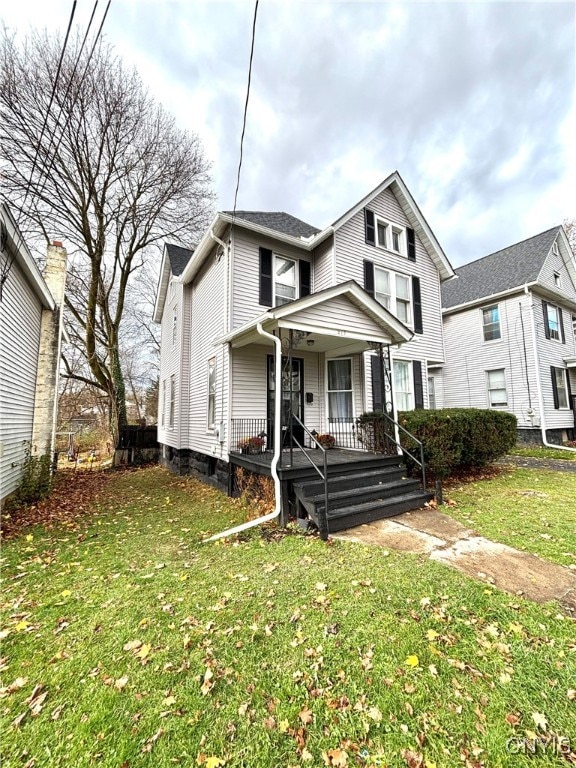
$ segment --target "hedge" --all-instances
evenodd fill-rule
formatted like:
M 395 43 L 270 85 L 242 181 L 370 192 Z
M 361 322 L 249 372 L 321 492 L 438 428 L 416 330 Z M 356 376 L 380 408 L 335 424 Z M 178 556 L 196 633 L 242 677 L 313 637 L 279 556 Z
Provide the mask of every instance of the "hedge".
M 470 469 L 484 466 L 504 455 L 515 445 L 517 436 L 516 429 L 517 421 L 515 416 L 507 412 L 466 408 L 447 408 L 449 409 L 427 410 L 420 409 L 399 414 L 399 423 L 423 443 L 427 473 L 438 480 L 447 477 L 456 469 Z M 412 450 L 415 443 L 401 433 L 401 441 L 408 450 Z

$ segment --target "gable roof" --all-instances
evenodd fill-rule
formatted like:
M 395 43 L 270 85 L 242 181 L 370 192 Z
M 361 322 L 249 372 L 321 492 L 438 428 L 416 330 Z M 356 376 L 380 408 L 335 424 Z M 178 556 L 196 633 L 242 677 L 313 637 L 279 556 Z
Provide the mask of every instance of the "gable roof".
M 458 279 L 442 285 L 442 307 L 446 309 L 465 304 L 534 282 L 538 279 L 542 267 L 561 228 L 557 226 L 546 231 L 455 269 Z
M 171 271 L 174 276 L 180 276 L 188 263 L 194 252 L 194 249 L 189 249 L 173 244 L 166 243 L 166 250 L 170 263 Z
M 247 211 L 236 211 L 235 217 L 254 224 L 291 236 L 308 238 L 318 234 L 321 230 L 287 213 L 283 212 Z M 229 216 L 234 216 L 233 211 L 224 211 L 223 213 Z
M 443 250 L 398 171 L 394 171 L 375 188 L 333 223 L 331 228 L 335 231 L 347 222 L 386 189 L 390 188 L 399 203 L 411 226 L 417 233 L 422 243 L 438 270 L 441 282 L 454 277 L 454 270 Z

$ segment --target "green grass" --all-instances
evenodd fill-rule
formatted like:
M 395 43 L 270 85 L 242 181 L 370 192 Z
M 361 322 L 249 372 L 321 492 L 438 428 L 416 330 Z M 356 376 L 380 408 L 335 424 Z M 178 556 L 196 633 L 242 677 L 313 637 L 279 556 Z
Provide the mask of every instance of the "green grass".
M 511 468 L 492 478 L 460 485 L 456 484 L 448 487 L 447 494 L 457 505 L 445 511 L 483 536 L 519 549 L 525 550 L 562 565 L 576 565 L 576 474 L 554 471 Z
M 214 490 L 154 468 L 105 476 L 106 484 L 91 501 L 86 490 L 68 518 L 50 528 L 30 528 L 3 545 L 4 566 L 2 676 L 6 688 L 21 677 L 22 688 L 0 692 L 3 768 L 110 766 L 128 768 L 202 765 L 260 767 L 345 765 L 354 766 L 534 766 L 534 758 L 506 750 L 507 740 L 539 731 L 533 716 L 544 715 L 546 733 L 576 738 L 573 695 L 575 667 L 574 624 L 553 605 L 535 605 L 500 592 L 425 559 L 339 541 L 329 543 L 295 532 L 280 536 L 258 530 L 241 540 L 204 545 L 203 536 L 243 519 L 245 509 Z M 65 509 L 78 478 L 72 476 L 57 493 L 55 507 Z M 538 755 L 538 766 L 566 764 L 549 750 Z M 28 701 L 36 686 L 42 686 L 33 702 L 41 706 L 33 716 Z M 404 751 L 425 755 L 426 763 Z
M 517 445 L 508 452 L 512 455 L 545 459 L 555 459 L 576 461 L 576 451 L 570 451 L 545 447 L 533 446 L 523 446 Z

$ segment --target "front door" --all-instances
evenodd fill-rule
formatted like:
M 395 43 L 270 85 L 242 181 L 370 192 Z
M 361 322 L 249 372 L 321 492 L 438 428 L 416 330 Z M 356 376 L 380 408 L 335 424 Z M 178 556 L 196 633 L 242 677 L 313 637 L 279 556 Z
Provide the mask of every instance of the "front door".
M 303 359 L 292 357 L 291 368 L 288 357 L 282 357 L 282 414 L 283 446 L 289 445 L 289 435 L 290 413 L 296 416 L 304 423 Z M 268 426 L 269 446 L 272 446 L 273 439 L 275 408 L 275 372 L 274 357 L 269 355 L 267 361 L 268 373 L 267 377 L 268 387 Z M 294 438 L 300 445 L 304 445 L 304 428 L 293 419 L 292 424 L 292 433 Z

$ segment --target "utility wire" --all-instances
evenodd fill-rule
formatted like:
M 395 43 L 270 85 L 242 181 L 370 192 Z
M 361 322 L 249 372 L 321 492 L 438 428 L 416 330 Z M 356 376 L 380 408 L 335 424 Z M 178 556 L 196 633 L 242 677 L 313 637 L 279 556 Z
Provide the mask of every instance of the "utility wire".
M 77 3 L 77 0 L 74 0 L 71 12 L 67 30 L 59 60 L 55 77 L 49 102 L 35 154 L 29 180 L 27 184 L 23 201 L 20 210 L 23 209 L 27 199 L 37 162 L 40 148 L 49 117 L 51 108 L 55 97 L 57 86 L 67 44 L 72 25 Z
M 244 109 L 243 124 L 240 142 L 240 152 L 236 187 L 234 199 L 233 220 L 235 217 L 236 213 L 238 190 L 239 190 L 240 178 L 243 155 L 243 144 L 246 126 L 248 104 L 249 100 L 253 59 L 255 39 L 256 24 L 259 0 L 256 0 L 255 5 L 252 32 L 252 36 L 248 75 L 248 79 L 246 97 Z

